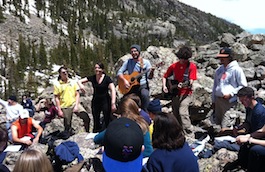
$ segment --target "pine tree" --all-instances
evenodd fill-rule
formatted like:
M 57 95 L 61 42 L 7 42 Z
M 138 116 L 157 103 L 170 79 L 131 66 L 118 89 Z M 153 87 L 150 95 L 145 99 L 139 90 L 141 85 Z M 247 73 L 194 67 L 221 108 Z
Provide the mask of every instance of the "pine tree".
M 38 51 L 40 66 L 39 65 L 40 69 L 47 69 L 47 63 L 48 65 L 47 58 L 45 47 L 43 40 L 43 37 L 41 37 L 39 48 L 39 53 Z

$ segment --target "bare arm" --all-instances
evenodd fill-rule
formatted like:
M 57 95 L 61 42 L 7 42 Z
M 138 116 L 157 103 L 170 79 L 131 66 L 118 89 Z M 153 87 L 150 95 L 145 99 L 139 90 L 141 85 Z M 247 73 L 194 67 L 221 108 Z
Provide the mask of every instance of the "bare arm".
M 59 95 L 55 95 L 55 101 L 58 112 L 58 116 L 63 117 L 64 117 L 64 115 L 61 108 L 60 103 L 60 99 Z
M 43 129 L 39 124 L 39 122 L 33 119 L 32 118 L 32 122 L 33 126 L 37 129 L 37 134 L 33 140 L 33 143 L 38 143 L 40 137 L 43 131 Z
M 76 101 L 75 105 L 73 111 L 74 112 L 78 112 L 78 108 L 80 101 L 80 95 L 78 91 L 76 91 L 76 97 L 75 95 Z
M 80 89 L 84 94 L 85 92 L 85 91 L 83 83 L 89 82 L 88 81 L 87 77 L 80 79 L 77 83 Z
M 116 109 L 116 102 L 115 104 L 116 100 L 116 94 L 115 85 L 112 83 L 110 83 L 109 86 L 109 88 L 111 92 L 111 107 L 112 111 L 115 111 Z
M 166 85 L 166 78 L 163 77 L 162 80 L 162 88 L 165 93 L 168 93 L 168 89 Z
M 35 107 L 37 112 L 39 112 L 41 108 L 41 103 L 45 102 L 47 100 L 45 99 L 41 99 Z
M 22 140 L 19 138 L 18 137 L 17 127 L 14 125 L 11 126 L 12 138 L 13 142 L 20 143 L 28 145 L 31 145 L 33 143 L 29 140 Z

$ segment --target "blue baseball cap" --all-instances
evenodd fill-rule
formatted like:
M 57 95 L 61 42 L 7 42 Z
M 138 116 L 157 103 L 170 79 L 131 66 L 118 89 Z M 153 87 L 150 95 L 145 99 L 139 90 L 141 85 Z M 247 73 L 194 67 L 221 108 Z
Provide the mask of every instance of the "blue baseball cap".
M 104 169 L 108 172 L 141 172 L 142 168 L 142 162 L 143 156 L 142 151 L 142 147 L 144 144 L 143 133 L 141 129 L 138 124 L 130 119 L 122 117 L 111 122 L 107 128 L 104 138 L 104 142 L 103 163 Z

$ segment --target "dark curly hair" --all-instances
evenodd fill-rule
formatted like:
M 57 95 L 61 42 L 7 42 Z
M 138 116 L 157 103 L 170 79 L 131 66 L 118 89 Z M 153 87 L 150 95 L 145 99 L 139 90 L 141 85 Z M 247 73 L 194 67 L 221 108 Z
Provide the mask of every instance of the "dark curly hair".
M 181 47 L 177 53 L 174 54 L 180 59 L 188 59 L 192 57 L 192 51 L 190 47 L 184 46 L 182 47 Z

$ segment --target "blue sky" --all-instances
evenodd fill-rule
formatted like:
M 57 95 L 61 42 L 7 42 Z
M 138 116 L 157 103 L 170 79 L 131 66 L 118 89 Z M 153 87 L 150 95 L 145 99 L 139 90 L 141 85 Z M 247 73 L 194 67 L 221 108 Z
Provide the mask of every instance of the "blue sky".
M 243 28 L 245 30 L 250 32 L 254 34 L 260 33 L 265 34 L 265 11 L 264 9 L 265 5 L 265 1 L 263 0 L 179 0 L 179 1 L 194 7 L 198 8 L 198 9 L 207 13 L 210 13 L 218 17 L 219 17 L 236 24 Z

